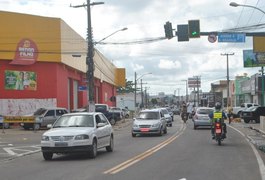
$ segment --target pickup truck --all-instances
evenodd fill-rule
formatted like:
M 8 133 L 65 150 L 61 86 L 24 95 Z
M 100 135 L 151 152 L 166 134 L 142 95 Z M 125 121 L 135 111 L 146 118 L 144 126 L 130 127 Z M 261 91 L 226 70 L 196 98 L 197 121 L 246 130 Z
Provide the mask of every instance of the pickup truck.
M 113 125 L 117 122 L 115 121 L 118 121 L 122 119 L 122 113 L 118 111 L 116 111 L 110 110 L 110 107 L 106 104 L 95 104 L 95 110 L 96 112 L 100 112 L 104 114 L 107 118 L 111 124 L 112 125 Z
M 253 103 L 242 103 L 240 107 L 233 107 L 233 115 L 239 117 L 241 117 L 241 112 L 246 109 L 253 106 L 261 106 L 259 104 Z

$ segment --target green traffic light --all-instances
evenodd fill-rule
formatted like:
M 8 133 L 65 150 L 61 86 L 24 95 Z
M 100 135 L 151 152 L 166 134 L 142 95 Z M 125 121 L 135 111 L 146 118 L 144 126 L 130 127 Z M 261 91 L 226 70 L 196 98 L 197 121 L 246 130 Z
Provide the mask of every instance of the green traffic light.
M 197 34 L 196 30 L 195 32 L 192 32 L 193 37 L 194 36 L 197 35 Z

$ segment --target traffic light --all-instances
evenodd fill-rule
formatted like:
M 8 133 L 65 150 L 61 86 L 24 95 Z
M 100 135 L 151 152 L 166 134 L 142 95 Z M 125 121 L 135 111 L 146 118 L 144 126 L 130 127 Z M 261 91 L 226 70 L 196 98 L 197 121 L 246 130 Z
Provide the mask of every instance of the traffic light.
M 169 39 L 173 38 L 172 24 L 168 21 L 169 22 L 166 22 L 165 26 L 164 24 L 165 33 L 165 37 Z
M 189 33 L 188 24 L 183 24 L 185 25 L 177 25 L 177 31 L 176 35 L 178 36 L 178 40 L 179 42 L 184 41 L 189 41 Z
M 198 20 L 190 20 L 188 21 L 189 31 L 189 37 L 192 38 L 199 38 L 200 36 L 200 21 Z

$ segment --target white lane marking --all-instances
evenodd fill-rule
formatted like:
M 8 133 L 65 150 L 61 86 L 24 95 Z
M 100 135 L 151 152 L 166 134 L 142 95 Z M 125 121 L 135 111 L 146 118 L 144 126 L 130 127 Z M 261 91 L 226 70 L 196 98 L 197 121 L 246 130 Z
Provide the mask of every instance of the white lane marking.
M 265 166 L 263 161 L 260 155 L 255 147 L 249 140 L 249 138 L 248 140 L 245 134 L 244 134 L 240 131 L 233 127 L 229 125 L 229 127 L 230 127 L 238 132 L 244 137 L 251 147 L 256 157 L 259 167 L 261 178 L 263 180 L 265 180 Z
M 182 135 L 186 128 L 186 124 L 181 124 L 181 127 L 179 132 L 177 132 L 173 135 L 161 143 L 155 146 L 140 154 L 133 157 L 134 158 L 129 159 L 126 161 L 110 169 L 103 172 L 105 174 L 115 174 L 125 169 L 142 160 L 146 158 L 159 150 L 172 142 L 176 139 L 181 135 Z
M 182 179 L 178 179 L 181 180 L 188 180 L 185 178 L 180 178 Z
M 15 147 L 3 148 L 3 150 L 5 150 L 9 155 L 14 156 L 21 156 L 34 153 L 39 152 L 40 152 L 40 145 L 36 145 L 34 146 L 29 146 Z M 24 148 L 34 148 L 38 150 L 34 150 L 22 149 Z M 17 153 L 13 151 L 21 151 L 24 153 Z

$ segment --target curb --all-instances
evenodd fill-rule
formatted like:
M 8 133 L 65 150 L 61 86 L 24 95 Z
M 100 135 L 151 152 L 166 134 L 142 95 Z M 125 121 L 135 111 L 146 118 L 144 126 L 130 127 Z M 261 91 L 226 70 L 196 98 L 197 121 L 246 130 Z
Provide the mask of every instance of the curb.
M 256 136 L 256 138 L 252 137 L 248 135 L 247 137 L 250 141 L 253 144 L 261 151 L 265 153 L 265 132 L 257 128 L 251 127 L 253 126 L 248 127 L 252 130 L 253 130 L 260 134 L 260 136 Z

